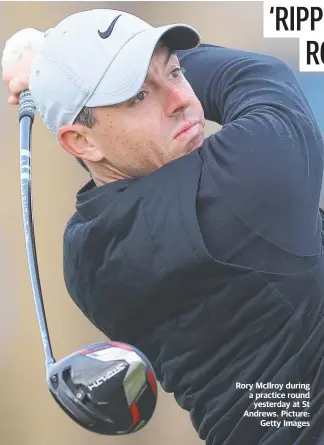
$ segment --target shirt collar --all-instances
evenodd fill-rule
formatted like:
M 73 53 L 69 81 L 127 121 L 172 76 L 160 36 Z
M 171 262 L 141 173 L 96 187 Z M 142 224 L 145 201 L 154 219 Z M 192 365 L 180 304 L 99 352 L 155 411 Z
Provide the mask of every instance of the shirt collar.
M 100 214 L 106 207 L 108 203 L 116 199 L 117 196 L 138 179 L 124 179 L 105 184 L 98 187 L 92 179 L 82 187 L 78 192 L 76 196 L 76 210 L 87 220 L 91 220 Z

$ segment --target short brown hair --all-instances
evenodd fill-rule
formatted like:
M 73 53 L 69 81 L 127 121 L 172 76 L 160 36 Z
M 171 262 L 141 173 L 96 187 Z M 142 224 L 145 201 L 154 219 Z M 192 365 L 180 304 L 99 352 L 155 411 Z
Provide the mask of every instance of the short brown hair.
M 85 106 L 82 109 L 75 119 L 73 123 L 76 124 L 80 124 L 85 126 L 89 128 L 91 128 L 97 123 L 98 123 L 96 116 L 94 114 L 93 109 Z
M 86 126 L 86 127 L 91 129 L 98 121 L 94 113 L 92 108 L 84 106 L 82 109 L 75 119 L 73 123 L 76 124 L 80 124 Z M 77 157 L 76 158 L 79 163 L 84 169 L 90 173 L 89 169 L 83 160 Z

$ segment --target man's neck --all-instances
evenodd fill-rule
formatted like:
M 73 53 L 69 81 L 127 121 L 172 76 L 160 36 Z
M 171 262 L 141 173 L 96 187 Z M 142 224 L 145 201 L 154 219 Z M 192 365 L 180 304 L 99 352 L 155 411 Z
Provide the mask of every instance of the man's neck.
M 122 173 L 105 165 L 91 163 L 87 163 L 92 178 L 97 187 L 113 182 L 123 179 L 128 179 L 131 177 Z

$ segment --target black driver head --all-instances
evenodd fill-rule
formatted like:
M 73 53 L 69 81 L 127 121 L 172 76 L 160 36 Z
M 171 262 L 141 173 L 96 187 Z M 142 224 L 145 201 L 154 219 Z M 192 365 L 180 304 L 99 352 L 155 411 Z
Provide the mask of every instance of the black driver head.
M 155 410 L 157 398 L 157 387 L 156 378 L 151 363 L 142 353 L 130 345 L 108 341 L 91 345 L 85 349 L 77 351 L 52 365 L 48 371 L 48 386 L 53 396 L 57 402 L 71 418 L 84 428 L 96 433 L 108 435 L 123 435 L 135 432 L 145 426 L 152 416 Z

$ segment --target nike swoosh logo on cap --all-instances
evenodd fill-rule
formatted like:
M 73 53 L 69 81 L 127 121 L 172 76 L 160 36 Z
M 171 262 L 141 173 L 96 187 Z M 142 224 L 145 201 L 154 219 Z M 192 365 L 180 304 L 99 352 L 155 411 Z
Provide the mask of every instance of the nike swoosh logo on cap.
M 99 29 L 98 32 L 99 36 L 103 39 L 105 39 L 109 37 L 111 35 L 115 25 L 117 21 L 121 16 L 121 14 L 115 18 L 110 25 L 106 31 L 102 32 Z

